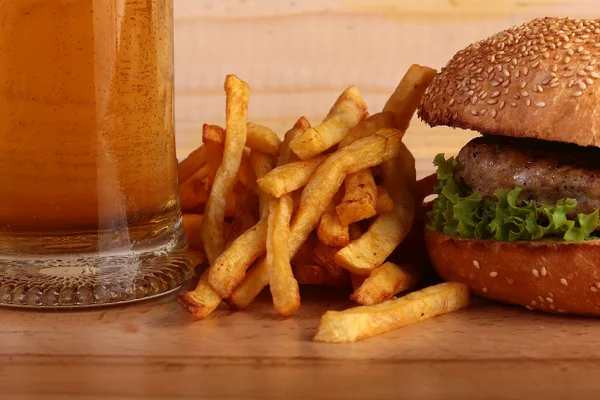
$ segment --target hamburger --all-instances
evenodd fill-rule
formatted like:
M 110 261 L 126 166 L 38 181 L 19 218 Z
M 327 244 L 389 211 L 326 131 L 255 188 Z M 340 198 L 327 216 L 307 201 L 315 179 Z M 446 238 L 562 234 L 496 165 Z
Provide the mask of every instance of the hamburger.
M 587 315 L 600 315 L 600 37 L 600 20 L 584 20 L 564 18 L 541 18 L 504 31 L 467 47 L 456 54 L 433 80 L 424 96 L 418 112 L 419 117 L 431 126 L 443 125 L 477 131 L 482 134 L 462 148 L 456 157 L 437 156 L 434 161 L 439 182 L 435 190 L 437 196 L 428 215 L 425 239 L 430 259 L 442 279 L 467 283 L 472 292 L 480 296 L 547 312 Z

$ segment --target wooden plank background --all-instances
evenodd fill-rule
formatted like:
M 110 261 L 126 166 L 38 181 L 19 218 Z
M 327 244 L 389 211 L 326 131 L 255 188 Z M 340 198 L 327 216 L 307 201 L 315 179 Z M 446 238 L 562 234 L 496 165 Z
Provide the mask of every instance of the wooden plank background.
M 175 0 L 176 117 L 178 156 L 182 158 L 201 143 L 200 129 L 203 122 L 223 124 L 224 118 L 223 80 L 226 74 L 233 72 L 251 85 L 250 119 L 265 124 L 282 134 L 302 114 L 315 124 L 321 120 L 339 93 L 351 83 L 357 86 L 373 111 L 379 110 L 410 64 L 418 63 L 439 69 L 460 49 L 473 42 L 516 24 L 541 16 L 600 17 L 600 1 L 594 0 L 278 0 Z M 432 171 L 431 160 L 438 152 L 455 153 L 475 133 L 443 128 L 430 129 L 415 118 L 405 141 L 416 156 L 420 175 Z

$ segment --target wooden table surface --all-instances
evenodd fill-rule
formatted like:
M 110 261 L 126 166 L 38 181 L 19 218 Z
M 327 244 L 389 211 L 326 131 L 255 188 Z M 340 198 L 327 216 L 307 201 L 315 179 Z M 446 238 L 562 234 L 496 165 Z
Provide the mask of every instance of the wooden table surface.
M 208 399 L 279 398 L 302 399 L 364 399 L 387 398 L 442 399 L 587 398 L 600 390 L 600 323 L 594 319 L 559 317 L 476 300 L 474 307 L 354 344 L 330 345 L 310 342 L 322 312 L 348 306 L 347 293 L 303 290 L 303 306 L 296 317 L 280 321 L 275 315 L 267 293 L 246 312 L 233 312 L 223 306 L 209 319 L 193 323 L 171 296 L 126 307 L 73 312 L 38 312 L 0 309 L 0 399 L 48 399 L 201 398 Z M 548 15 L 600 17 L 600 4 L 595 0 L 276 0 L 174 0 L 176 19 L 176 108 L 178 157 L 182 158 L 200 143 L 201 123 L 224 123 L 224 74 L 235 73 L 251 85 L 250 120 L 268 125 L 282 134 L 301 114 L 318 123 L 338 94 L 349 84 L 356 84 L 374 112 L 380 109 L 408 66 L 414 62 L 439 68 L 458 50 L 471 42 L 533 17 Z M 416 157 L 420 176 L 432 171 L 431 160 L 437 152 L 455 153 L 474 133 L 430 128 L 414 120 L 405 140 Z

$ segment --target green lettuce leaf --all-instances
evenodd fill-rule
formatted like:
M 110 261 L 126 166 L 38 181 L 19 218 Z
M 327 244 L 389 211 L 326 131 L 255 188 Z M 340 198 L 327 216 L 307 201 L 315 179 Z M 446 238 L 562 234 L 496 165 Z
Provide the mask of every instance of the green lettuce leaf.
M 589 214 L 578 214 L 574 220 L 568 220 L 567 214 L 577 208 L 577 201 L 573 199 L 562 199 L 554 205 L 544 205 L 538 206 L 534 204 L 518 205 L 518 197 L 524 188 L 517 187 L 511 190 L 497 190 L 495 199 L 483 199 L 480 193 L 473 193 L 467 196 L 465 191 L 454 177 L 456 170 L 456 162 L 454 158 L 446 159 L 443 154 L 439 154 L 434 159 L 439 183 L 435 190 L 438 195 L 428 216 L 429 220 L 428 229 L 443 232 L 449 235 L 466 238 L 486 239 L 502 241 L 537 240 L 544 238 L 555 238 L 577 243 L 596 238 L 600 223 L 599 210 Z

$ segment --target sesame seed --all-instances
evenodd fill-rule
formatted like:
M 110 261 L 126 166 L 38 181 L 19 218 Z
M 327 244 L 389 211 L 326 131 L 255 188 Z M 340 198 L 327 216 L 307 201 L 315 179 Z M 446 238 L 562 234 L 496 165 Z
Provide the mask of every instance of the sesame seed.
M 586 76 L 586 72 L 583 70 L 581 70 L 577 72 L 578 75 L 584 77 Z
M 513 285 L 515 281 L 514 279 L 510 278 L 507 277 L 506 279 L 508 284 L 511 285 Z
M 552 304 L 550 304 L 549 307 L 550 309 L 554 309 L 556 307 Z
M 542 86 L 540 85 L 537 86 L 537 91 L 539 92 L 543 92 L 544 90 Z
M 492 105 L 497 104 L 498 100 L 496 99 L 489 99 L 488 101 L 487 99 L 487 104 Z
M 531 304 L 535 306 L 536 304 L 537 306 L 537 301 L 535 300 L 533 300 L 532 299 Z
M 538 60 L 534 61 L 531 65 L 532 69 L 533 68 L 539 67 L 537 66 L 541 63 L 539 62 L 541 61 Z
M 482 290 L 485 294 L 486 293 L 488 292 L 488 288 L 487 287 L 483 287 Z
M 498 273 L 494 271 L 493 271 L 488 275 L 493 278 L 498 276 Z
M 491 114 L 492 118 L 496 118 L 497 114 L 497 110 L 496 109 L 492 109 Z
M 526 88 L 524 87 L 528 84 L 527 83 L 526 81 L 522 81 L 520 85 L 521 89 Z
M 549 303 L 553 303 L 553 298 L 550 297 L 546 297 L 546 299 Z
M 568 286 L 568 283 L 566 279 L 565 278 L 561 278 L 560 280 L 561 284 L 566 285 L 564 286 Z
M 583 95 L 583 92 L 581 91 L 577 91 L 573 93 L 574 98 L 575 97 L 578 97 Z
M 526 306 L 525 306 L 528 310 L 533 311 L 534 310 L 533 307 L 532 307 L 528 305 Z
M 590 78 L 585 78 L 585 83 L 589 85 L 593 84 L 593 80 Z
M 527 97 L 529 95 L 527 91 L 523 91 L 519 94 L 523 97 Z
M 554 82 L 550 84 L 550 87 L 553 88 L 558 87 L 560 84 L 558 82 Z
M 516 102 L 512 102 L 510 103 L 511 107 L 515 108 L 513 107 L 517 107 L 517 103 Z
M 543 297 L 542 296 L 538 296 L 538 299 L 541 300 L 539 301 L 543 303 L 545 301 Z
M 472 115 L 474 116 L 478 116 L 478 111 L 476 109 L 472 109 L 471 112 Z
M 537 102 L 536 105 L 537 107 L 541 108 L 545 107 L 545 102 Z
M 536 269 L 532 269 L 532 273 L 535 277 L 539 277 L 540 276 L 538 270 Z
M 590 289 L 592 292 L 598 292 L 599 289 L 595 286 L 591 286 Z
M 596 79 L 600 78 L 600 74 L 599 73 L 594 71 L 595 72 L 591 72 L 590 75 L 591 77 Z
M 579 88 L 583 90 L 585 90 L 587 86 L 586 85 L 583 81 L 579 81 L 578 84 Z
M 500 94 L 500 92 L 498 91 L 494 91 L 491 95 L 490 97 L 493 98 L 495 98 L 499 96 Z
M 567 53 L 569 56 L 573 56 L 574 55 L 574 51 L 570 48 L 568 50 L 567 48 Z
M 559 308 L 557 311 L 560 313 L 565 313 L 565 310 Z
M 541 271 L 541 275 L 544 276 L 548 275 L 547 274 L 547 271 L 545 267 L 542 267 Z
M 531 99 L 527 99 L 526 101 L 526 105 L 529 106 L 531 105 Z
M 594 67 L 590 65 L 589 65 L 585 67 L 584 70 L 590 72 L 594 70 Z

